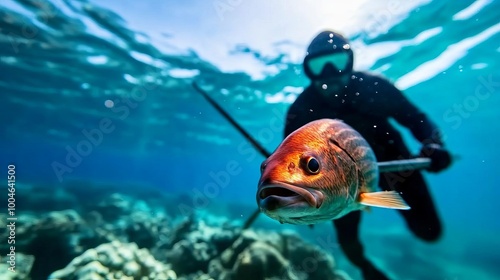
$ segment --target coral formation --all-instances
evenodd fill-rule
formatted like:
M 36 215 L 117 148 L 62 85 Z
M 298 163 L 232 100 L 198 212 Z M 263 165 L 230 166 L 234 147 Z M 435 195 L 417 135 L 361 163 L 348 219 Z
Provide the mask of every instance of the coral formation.
M 88 250 L 80 256 L 75 258 L 70 264 L 63 269 L 53 272 L 48 279 L 69 280 L 83 280 L 116 279 L 130 280 L 139 279 L 176 279 L 177 277 L 175 272 L 169 268 L 169 266 L 159 262 L 151 255 L 147 249 L 139 249 L 135 243 L 124 244 L 117 241 L 103 244 L 93 249 Z
M 212 260 L 209 267 L 209 274 L 220 279 L 267 279 L 275 277 L 279 279 L 346 279 L 343 275 L 336 272 L 333 259 L 318 248 L 308 244 L 303 241 L 295 234 L 279 234 L 272 232 L 256 232 L 252 230 L 244 230 L 233 244 L 223 252 L 220 258 Z
M 71 259 L 81 253 L 80 247 L 76 244 L 76 238 L 84 229 L 84 222 L 78 213 L 72 210 L 50 212 L 38 218 L 32 215 L 22 215 L 17 219 L 22 222 L 17 224 L 16 231 L 16 251 L 34 256 L 35 260 L 33 264 L 31 274 L 38 275 L 43 279 L 51 272 L 56 269 L 65 265 L 68 259 Z M 0 237 L 4 240 L 6 232 L 1 232 Z M 7 245 L 7 243 L 0 245 L 2 250 L 7 250 L 2 247 Z M 59 256 L 54 259 L 53 256 Z
M 19 218 L 22 222 L 17 229 L 19 259 L 25 260 L 24 271 L 9 275 L 10 279 L 46 279 L 50 274 L 50 279 L 178 279 L 183 280 L 228 279 L 349 279 L 339 274 L 332 259 L 329 254 L 305 242 L 296 234 L 271 231 L 241 230 L 239 223 L 230 223 L 227 218 L 215 216 L 206 211 L 198 212 L 188 216 L 177 215 L 173 217 L 167 214 L 171 206 L 163 208 L 156 203 L 151 203 L 145 195 L 142 199 L 122 193 L 112 193 L 101 194 L 91 204 L 87 201 L 74 207 L 80 211 L 72 210 L 53 211 L 38 215 L 22 213 Z M 5 237 L 6 232 L 2 231 L 0 235 Z
M 28 255 L 21 253 L 15 253 L 15 260 L 12 264 L 9 257 L 5 258 L 1 264 L 0 262 L 0 279 L 5 280 L 27 280 L 31 278 L 29 277 L 34 261 L 34 256 Z

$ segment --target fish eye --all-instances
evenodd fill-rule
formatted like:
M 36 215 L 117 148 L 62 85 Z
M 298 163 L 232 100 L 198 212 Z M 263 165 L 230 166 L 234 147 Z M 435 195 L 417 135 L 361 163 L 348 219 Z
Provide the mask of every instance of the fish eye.
M 304 159 L 304 166 L 306 171 L 311 174 L 318 174 L 320 169 L 320 165 L 318 160 L 316 158 L 312 157 L 308 157 Z

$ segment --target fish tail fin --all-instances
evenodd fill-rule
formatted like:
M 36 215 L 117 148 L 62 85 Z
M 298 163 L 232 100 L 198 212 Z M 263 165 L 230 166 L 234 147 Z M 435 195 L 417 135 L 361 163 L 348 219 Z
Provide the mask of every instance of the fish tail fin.
M 394 191 L 380 191 L 382 192 L 377 192 L 361 193 L 359 197 L 359 203 L 363 205 L 370 206 L 386 208 L 405 210 L 409 210 L 410 206 L 404 201 L 400 194 Z

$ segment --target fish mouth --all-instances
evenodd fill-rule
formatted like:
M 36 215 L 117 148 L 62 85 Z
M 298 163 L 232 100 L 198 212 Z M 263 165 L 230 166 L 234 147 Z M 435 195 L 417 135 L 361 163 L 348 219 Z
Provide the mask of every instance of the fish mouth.
M 300 186 L 278 181 L 270 181 L 257 192 L 257 201 L 260 208 L 266 212 L 273 211 L 288 207 L 293 207 L 302 209 L 311 208 L 320 208 L 323 202 L 324 198 L 323 194 L 317 190 L 309 189 Z

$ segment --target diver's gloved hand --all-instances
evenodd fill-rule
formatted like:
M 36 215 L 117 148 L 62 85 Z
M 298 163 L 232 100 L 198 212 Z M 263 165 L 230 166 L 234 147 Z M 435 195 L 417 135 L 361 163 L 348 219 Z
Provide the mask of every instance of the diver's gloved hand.
M 430 144 L 425 144 L 422 148 L 419 155 L 421 157 L 426 157 L 431 159 L 431 165 L 427 170 L 430 172 L 439 172 L 445 169 L 451 165 L 452 159 L 451 154 L 439 144 L 432 143 Z

